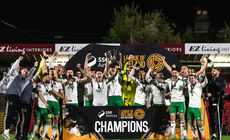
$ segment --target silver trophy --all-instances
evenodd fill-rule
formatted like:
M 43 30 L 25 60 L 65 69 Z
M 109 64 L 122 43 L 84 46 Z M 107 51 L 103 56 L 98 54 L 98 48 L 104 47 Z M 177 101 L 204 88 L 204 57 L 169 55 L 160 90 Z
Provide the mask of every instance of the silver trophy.
M 121 53 L 119 51 L 115 50 L 111 50 L 107 52 L 108 54 L 108 58 L 112 63 L 119 62 L 121 58 Z

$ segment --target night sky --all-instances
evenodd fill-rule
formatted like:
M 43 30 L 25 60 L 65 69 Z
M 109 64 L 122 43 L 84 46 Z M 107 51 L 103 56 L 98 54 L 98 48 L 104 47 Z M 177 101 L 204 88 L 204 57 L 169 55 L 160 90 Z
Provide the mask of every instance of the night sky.
M 114 7 L 118 8 L 127 4 L 131 5 L 133 1 L 129 0 L 107 0 L 103 1 L 99 0 L 77 0 L 69 2 L 66 0 L 60 2 L 56 1 L 44 0 L 33 0 L 28 2 L 23 2 L 19 1 L 13 2 L 7 1 L 7 3 L 1 4 L 0 13 L 0 19 L 9 23 L 17 27 L 22 30 L 27 31 L 35 31 L 58 32 L 65 32 L 78 34 L 85 35 L 90 34 L 94 34 L 99 36 L 103 36 L 109 28 L 113 13 Z M 152 9 L 162 9 L 164 14 L 170 21 L 175 23 L 178 29 L 182 29 L 188 26 L 193 27 L 194 23 L 194 18 L 197 9 L 208 10 L 211 21 L 211 27 L 222 27 L 225 22 L 229 21 L 230 17 L 230 9 L 228 6 L 227 1 L 209 1 L 189 0 L 185 0 L 181 1 L 173 0 L 165 1 L 167 0 L 135 0 L 134 3 L 139 5 L 142 12 L 149 12 L 154 10 Z

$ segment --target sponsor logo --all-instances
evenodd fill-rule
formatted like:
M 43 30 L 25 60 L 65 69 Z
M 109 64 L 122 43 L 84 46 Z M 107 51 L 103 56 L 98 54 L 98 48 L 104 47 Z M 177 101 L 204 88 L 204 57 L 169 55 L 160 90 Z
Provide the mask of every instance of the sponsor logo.
M 73 46 L 75 45 L 71 46 L 60 46 L 59 52 L 77 52 L 82 48 L 80 48 L 77 46 Z
M 102 110 L 98 113 L 98 117 L 101 118 L 105 115 L 105 111 L 103 110 Z
M 148 57 L 147 62 L 148 69 L 149 68 L 154 67 L 157 71 L 161 71 L 164 67 L 164 64 L 162 60 L 162 55 L 158 54 L 159 53 L 155 53 L 153 54 L 152 54 Z
M 182 53 L 183 52 L 182 48 L 172 47 L 174 48 L 166 47 L 164 48 L 166 49 L 170 52 L 175 53 L 173 52 Z
M 89 44 L 55 44 L 55 49 L 59 54 L 63 54 L 67 55 L 74 54 L 78 52 L 86 46 Z
M 122 110 L 124 109 L 120 110 L 120 118 L 123 119 L 133 119 L 134 117 L 133 110 L 128 109 Z
M 38 48 L 34 47 L 29 47 L 17 46 L 13 46 L 7 45 L 9 46 L 0 46 L 0 53 L 13 53 L 17 54 L 15 53 L 19 54 L 34 53 L 39 53 L 43 51 L 45 51 L 49 53 L 53 52 L 53 49 L 49 47 L 45 48 L 46 47 L 36 47 Z
M 109 118 L 117 118 L 118 115 L 113 113 L 113 111 L 107 111 L 101 110 L 98 114 L 99 119 L 100 118 L 104 117 Z
M 185 47 L 185 54 L 229 54 L 230 52 L 230 44 L 186 44 Z
M 96 60 L 95 56 L 91 56 L 89 60 L 88 61 L 88 66 L 92 67 L 93 66 L 97 63 L 97 58 Z
M 145 111 L 142 109 L 136 109 L 134 113 L 134 117 L 139 120 L 143 119 L 145 116 Z

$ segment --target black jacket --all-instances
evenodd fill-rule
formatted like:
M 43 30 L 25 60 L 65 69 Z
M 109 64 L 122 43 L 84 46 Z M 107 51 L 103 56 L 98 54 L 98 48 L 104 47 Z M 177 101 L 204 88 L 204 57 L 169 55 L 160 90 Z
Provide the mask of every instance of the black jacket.
M 208 80 L 208 84 L 205 86 L 208 88 L 204 88 L 208 90 L 204 91 L 206 93 L 210 93 L 212 94 L 212 98 L 213 96 L 216 100 L 219 96 L 220 97 L 224 96 L 226 88 L 226 80 L 219 76 L 219 78 L 218 76 L 214 82 L 214 78 L 213 77 L 209 77 Z M 220 99 L 222 99 L 221 97 Z

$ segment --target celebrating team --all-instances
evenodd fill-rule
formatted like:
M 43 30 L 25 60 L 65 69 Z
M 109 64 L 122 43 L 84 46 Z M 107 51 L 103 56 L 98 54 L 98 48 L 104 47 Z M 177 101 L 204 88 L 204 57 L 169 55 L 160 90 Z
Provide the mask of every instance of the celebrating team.
M 31 139 L 33 139 L 42 124 L 43 128 L 40 138 L 45 139 L 50 125 L 52 125 L 52 140 L 57 138 L 57 129 L 60 136 L 62 127 L 59 127 L 60 122 L 60 110 L 69 106 L 79 106 L 79 97 L 80 91 L 83 91 L 84 106 L 147 106 L 147 108 L 154 106 L 165 106 L 169 105 L 170 113 L 170 119 L 172 131 L 171 138 L 176 138 L 175 132 L 176 122 L 176 114 L 179 113 L 181 134 L 181 138 L 187 139 L 187 120 L 194 137 L 197 138 L 196 131 L 196 124 L 197 124 L 203 140 L 204 138 L 204 127 L 202 123 L 201 106 L 201 100 L 202 90 L 208 82 L 205 74 L 205 70 L 208 64 L 207 60 L 201 60 L 202 67 L 196 74 L 184 64 L 181 68 L 181 71 L 175 66 L 170 67 L 167 63 L 165 57 L 161 57 L 163 62 L 168 71 L 172 74 L 172 78 L 164 79 L 163 72 L 158 72 L 152 67 L 147 72 L 137 66 L 136 62 L 132 68 L 127 68 L 129 61 L 133 60 L 133 55 L 129 56 L 123 67 L 121 61 L 110 61 L 107 52 L 105 53 L 106 61 L 106 65 L 104 70 L 100 69 L 96 69 L 88 66 L 88 60 L 90 56 L 90 53 L 86 55 L 84 67 L 82 69 L 80 63 L 76 66 L 84 76 L 82 77 L 78 75 L 74 76 L 74 71 L 70 69 L 65 70 L 65 68 L 61 65 L 53 66 L 57 56 L 57 51 L 49 58 L 47 54 L 43 51 L 43 58 L 36 73 L 35 73 L 38 62 L 34 62 L 34 66 L 28 73 L 28 69 L 24 68 L 19 73 L 19 63 L 23 60 L 23 56 L 20 56 L 12 66 L 7 76 L 8 83 L 7 85 L 6 94 L 7 104 L 3 135 L 5 139 L 10 139 L 9 134 L 9 130 L 16 109 L 20 117 L 15 138 L 16 139 L 27 139 L 28 129 L 28 125 L 25 120 L 30 117 L 30 112 L 26 111 L 31 101 L 32 92 L 35 92 L 37 96 L 37 103 L 35 106 L 35 118 L 36 120 L 31 133 Z M 137 76 L 135 76 L 135 71 L 138 70 Z M 49 65 L 45 64 L 49 59 Z M 168 100 L 169 94 L 171 97 L 170 101 Z M 195 116 L 195 122 L 191 122 Z M 83 90 L 79 90 L 79 87 L 84 89 Z M 36 87 L 36 91 L 32 90 Z

